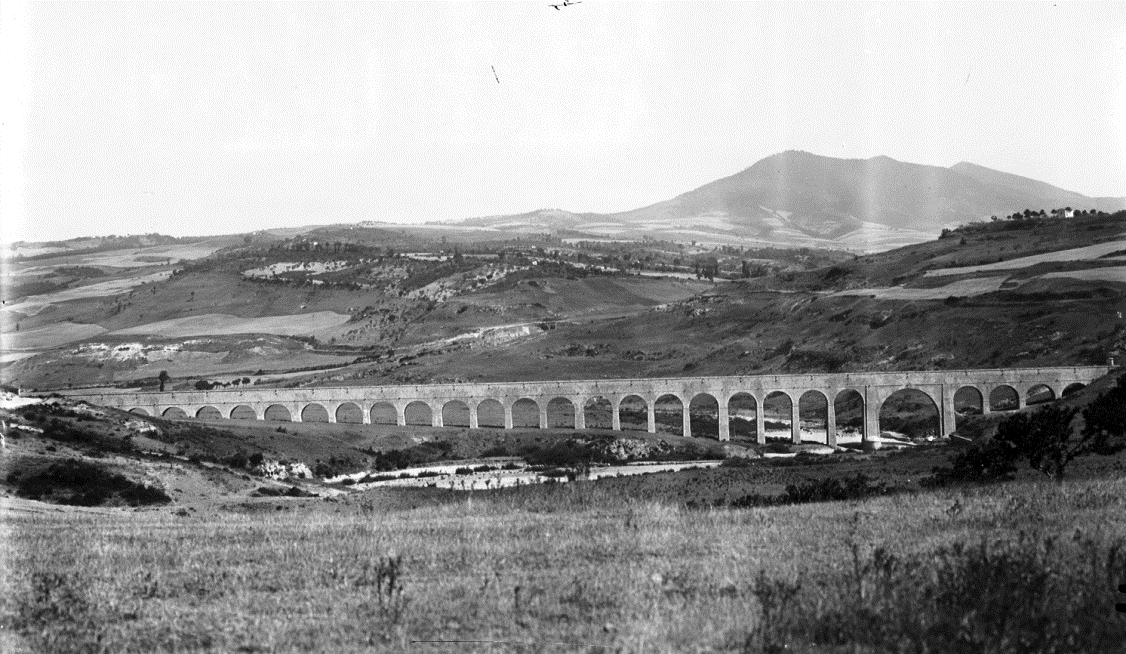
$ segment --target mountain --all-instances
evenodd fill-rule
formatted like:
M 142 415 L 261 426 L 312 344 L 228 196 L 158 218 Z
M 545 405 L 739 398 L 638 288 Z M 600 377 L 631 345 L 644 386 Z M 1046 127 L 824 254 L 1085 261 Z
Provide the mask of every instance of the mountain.
M 736 174 L 710 183 L 666 201 L 630 211 L 613 214 L 576 214 L 560 210 L 543 210 L 525 214 L 472 219 L 467 224 L 518 231 L 565 232 L 578 239 L 583 234 L 605 238 L 640 238 L 644 236 L 676 241 L 726 245 L 771 245 L 827 247 L 874 251 L 926 241 L 946 227 L 1022 210 L 1067 207 L 1114 211 L 1126 208 L 1126 198 L 1091 198 L 1042 182 L 964 162 L 948 168 L 901 162 L 882 155 L 868 159 L 842 159 L 789 150 L 764 159 Z

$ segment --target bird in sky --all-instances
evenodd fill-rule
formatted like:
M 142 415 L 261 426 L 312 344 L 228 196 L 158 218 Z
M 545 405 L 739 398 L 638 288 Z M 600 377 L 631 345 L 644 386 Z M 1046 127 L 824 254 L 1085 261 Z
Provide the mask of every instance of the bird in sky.
M 559 11 L 562 7 L 566 7 L 575 4 L 580 4 L 583 0 L 563 0 L 563 2 L 556 4 L 552 4 L 548 5 Z

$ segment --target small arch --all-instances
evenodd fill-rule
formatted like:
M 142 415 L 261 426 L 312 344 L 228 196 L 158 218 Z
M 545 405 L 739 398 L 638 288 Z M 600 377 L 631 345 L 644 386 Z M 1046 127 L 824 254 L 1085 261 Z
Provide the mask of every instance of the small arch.
M 964 418 L 974 415 L 981 415 L 984 411 L 984 399 L 980 390 L 973 386 L 964 386 L 956 390 L 953 399 L 953 404 L 955 415 L 955 428 Z
M 328 423 L 329 417 L 327 409 L 319 403 L 310 403 L 301 410 L 301 418 L 302 422 L 323 422 Z
M 445 403 L 442 408 L 442 425 L 449 427 L 469 427 L 469 408 L 466 402 L 459 400 L 452 400 Z
M 503 406 L 498 400 L 492 399 L 485 399 L 477 405 L 478 427 L 504 428 L 505 424 L 505 411 Z
M 433 422 L 433 413 L 431 408 L 427 403 L 420 401 L 413 401 L 406 406 L 405 413 L 405 421 L 407 425 L 422 426 L 432 426 Z
M 145 408 L 136 407 L 129 410 L 129 412 L 138 415 L 150 416 L 149 412 Z
M 613 407 L 610 401 L 606 398 L 602 396 L 593 396 L 585 401 L 583 409 L 585 425 L 587 429 L 612 429 L 612 415 Z
M 837 393 L 834 399 L 834 411 L 836 420 L 837 434 L 837 444 L 852 443 L 858 443 L 862 441 L 865 422 L 865 404 L 864 399 L 860 392 L 854 389 L 844 389 Z
M 183 420 L 188 418 L 187 413 L 182 409 L 178 407 L 169 407 L 162 412 L 161 416 L 166 419 L 179 420 Z
M 618 414 L 621 430 L 647 431 L 648 427 L 648 404 L 643 398 L 635 394 L 625 396 L 620 402 Z
M 818 443 L 828 443 L 828 399 L 822 392 L 815 390 L 808 390 L 799 397 L 799 428 L 802 440 L 811 440 Z
M 684 408 L 682 400 L 678 396 L 671 394 L 665 394 L 658 397 L 654 403 L 654 409 L 658 432 L 683 436 L 683 416 Z
M 883 401 L 880 407 L 878 417 L 880 433 L 888 432 L 914 438 L 938 436 L 940 431 L 940 419 L 937 405 L 930 395 L 917 389 L 899 389 Z
M 338 406 L 335 412 L 336 423 L 363 424 L 363 411 L 359 405 L 351 402 L 345 402 Z
M 257 420 L 258 418 L 257 412 L 251 407 L 246 405 L 240 405 L 232 408 L 230 415 L 230 419 L 239 420 Z
M 398 413 L 396 407 L 388 402 L 376 402 L 370 410 L 370 419 L 372 424 L 398 425 Z
M 772 438 L 792 441 L 792 412 L 793 402 L 790 396 L 782 391 L 776 391 L 767 395 L 763 402 L 765 436 L 767 440 Z
M 291 414 L 288 408 L 282 405 L 276 404 L 275 405 L 271 405 L 264 411 L 264 420 L 269 421 L 275 421 L 282 422 L 291 421 Z
M 1026 394 L 1025 404 L 1028 406 L 1050 402 L 1056 399 L 1055 394 L 1051 387 L 1044 384 L 1036 384 L 1029 388 Z
M 575 424 L 575 406 L 568 398 L 560 397 L 555 397 L 549 401 L 547 406 L 548 418 L 548 426 L 554 429 L 565 428 L 569 428 L 573 429 Z
M 1085 388 L 1085 384 L 1076 382 L 1068 385 L 1064 388 L 1061 394 L 1061 397 L 1067 397 Z
M 728 401 L 729 431 L 732 440 L 747 440 L 752 441 L 757 438 L 757 426 L 758 404 L 754 396 L 745 392 L 735 393 Z
M 204 406 L 197 411 L 195 416 L 197 419 L 208 420 L 217 420 L 222 419 L 222 414 L 218 409 L 212 406 Z
M 538 403 L 529 398 L 520 398 L 512 406 L 512 423 L 514 428 L 538 428 L 540 424 L 540 411 Z
M 718 439 L 718 400 L 709 393 L 703 392 L 695 395 L 689 402 L 690 425 L 692 436 Z
M 1019 394 L 1013 387 L 1006 385 L 999 385 L 991 390 L 989 397 L 989 405 L 991 411 L 1002 411 L 1015 410 L 1019 408 Z

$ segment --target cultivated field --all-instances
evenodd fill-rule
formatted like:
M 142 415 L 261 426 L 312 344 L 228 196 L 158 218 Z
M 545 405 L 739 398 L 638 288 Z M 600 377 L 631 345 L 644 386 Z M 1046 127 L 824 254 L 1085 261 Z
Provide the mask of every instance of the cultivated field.
M 246 318 L 225 314 L 201 314 L 196 316 L 166 320 L 113 331 L 117 335 L 136 335 L 143 334 L 174 338 L 191 336 L 210 335 L 259 334 L 301 335 L 331 328 L 348 322 L 349 316 L 328 311 L 321 311 L 312 313 L 283 316 L 272 316 L 257 318 Z

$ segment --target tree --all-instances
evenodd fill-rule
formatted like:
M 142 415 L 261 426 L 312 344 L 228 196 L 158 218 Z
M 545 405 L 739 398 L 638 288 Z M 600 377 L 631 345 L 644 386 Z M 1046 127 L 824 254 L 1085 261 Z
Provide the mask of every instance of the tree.
M 166 382 L 170 380 L 169 374 L 165 370 L 161 370 L 158 376 L 159 388 L 160 393 L 164 391 Z
M 1110 454 L 1122 449 L 1122 444 L 1112 448 L 1107 441 L 1112 437 L 1126 435 L 1126 375 L 1118 379 L 1116 387 L 1102 394 L 1083 411 L 1084 428 L 1082 434 L 1093 442 L 1092 448 L 1096 453 Z
M 1019 413 L 1007 418 L 999 425 L 995 439 L 1013 447 L 1020 456 L 1028 460 L 1030 467 L 1057 481 L 1063 481 L 1066 468 L 1072 460 L 1093 452 L 1097 443 L 1091 436 L 1082 433 L 1075 437 L 1070 424 L 1080 410 L 1073 407 L 1063 407 L 1053 404 L 1041 408 L 1031 414 Z

